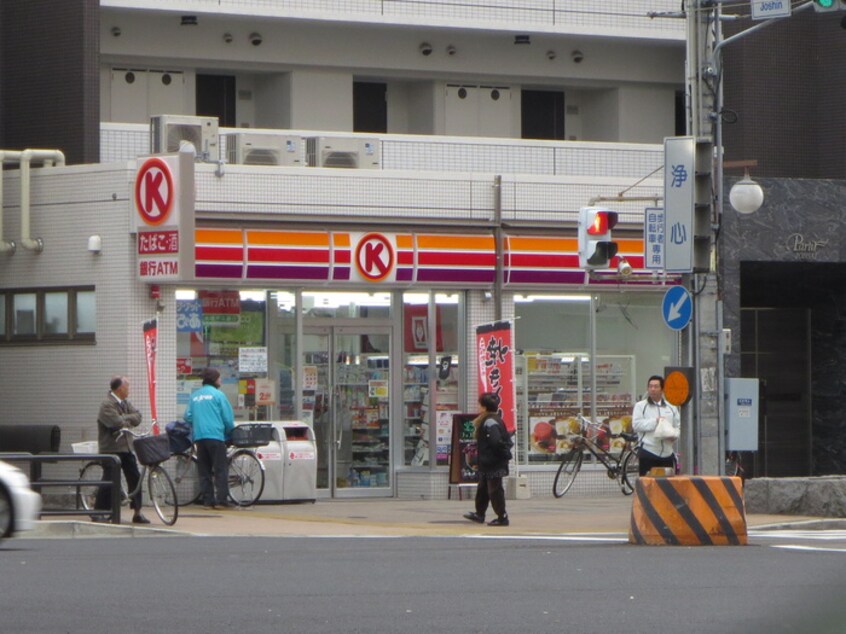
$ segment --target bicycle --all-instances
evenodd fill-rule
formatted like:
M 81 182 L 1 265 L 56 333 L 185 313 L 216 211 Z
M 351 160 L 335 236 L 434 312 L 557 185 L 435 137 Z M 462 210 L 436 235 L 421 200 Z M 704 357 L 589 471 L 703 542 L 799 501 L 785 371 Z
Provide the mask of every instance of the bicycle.
M 746 478 L 746 471 L 743 466 L 743 457 L 742 452 L 736 451 L 726 451 L 725 468 L 725 476 L 734 476 L 742 478 L 744 481 Z
M 580 414 L 580 433 L 574 436 L 572 449 L 562 458 L 553 483 L 553 495 L 559 499 L 568 492 L 581 468 L 586 450 L 605 467 L 608 477 L 618 483 L 624 495 L 631 495 L 639 473 L 638 449 L 640 445 L 637 434 L 624 432 L 613 434 L 601 425 L 593 422 Z M 601 447 L 596 443 L 601 430 L 610 438 L 621 438 L 626 442 L 618 456 Z
M 166 435 L 154 436 L 137 433 L 128 429 L 121 429 L 119 435 L 128 435 L 130 438 L 128 443 L 130 451 L 136 458 L 140 466 L 140 475 L 137 487 L 133 492 L 127 492 L 123 484 L 121 494 L 122 504 L 128 504 L 131 498 L 142 491 L 146 475 L 148 495 L 159 518 L 166 525 L 171 526 L 177 521 L 179 504 L 176 490 L 170 477 L 162 465 L 171 455 L 168 439 Z M 79 489 L 79 504 L 87 511 L 94 510 L 96 498 L 100 485 L 88 485 L 80 484 Z M 101 462 L 89 462 L 80 470 L 80 481 L 103 481 L 104 477 Z
M 241 507 L 252 506 L 260 497 L 265 487 L 265 467 L 256 455 L 255 448 L 266 445 L 270 442 L 272 435 L 272 424 L 241 424 L 233 430 L 231 443 L 227 448 L 228 476 L 228 496 L 231 501 Z M 198 462 L 193 445 L 189 445 L 185 450 L 174 454 L 172 464 L 168 466 L 173 476 L 181 504 L 194 504 L 200 501 L 201 493 L 199 483 Z

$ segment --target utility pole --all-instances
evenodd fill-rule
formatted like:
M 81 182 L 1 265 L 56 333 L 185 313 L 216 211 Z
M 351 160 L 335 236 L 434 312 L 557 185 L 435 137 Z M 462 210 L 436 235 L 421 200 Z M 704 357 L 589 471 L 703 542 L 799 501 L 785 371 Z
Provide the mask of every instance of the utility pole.
M 709 191 L 697 193 L 697 206 L 708 205 L 707 214 L 710 221 L 706 266 L 686 276 L 685 282 L 693 298 L 693 324 L 682 332 L 681 351 L 686 363 L 694 367 L 696 385 L 688 436 L 682 449 L 685 472 L 711 475 L 720 473 L 723 453 L 723 424 L 721 415 L 723 371 L 719 346 L 722 321 L 717 275 L 714 235 L 722 202 L 722 140 L 718 138 L 720 113 L 722 101 L 722 85 L 717 76 L 714 55 L 721 39 L 720 2 L 712 0 L 688 0 L 685 19 L 687 40 L 686 85 L 689 102 L 688 134 L 694 137 L 700 146 L 705 145 L 710 155 L 710 165 L 697 165 L 697 171 L 708 169 L 711 175 Z

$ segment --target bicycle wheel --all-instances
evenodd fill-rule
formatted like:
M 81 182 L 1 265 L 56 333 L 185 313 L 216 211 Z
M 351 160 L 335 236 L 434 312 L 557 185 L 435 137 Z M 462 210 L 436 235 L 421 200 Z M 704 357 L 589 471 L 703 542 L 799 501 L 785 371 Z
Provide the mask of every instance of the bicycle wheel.
M 249 506 L 256 502 L 263 492 L 265 481 L 264 467 L 252 451 L 245 449 L 241 449 L 234 452 L 229 459 L 229 470 L 228 479 L 230 500 L 241 506 Z
M 623 458 L 621 462 L 620 481 L 621 490 L 624 495 L 631 495 L 634 490 L 635 484 L 639 476 L 639 460 L 637 450 L 630 450 Z
M 100 484 L 85 484 L 83 483 L 78 486 L 78 507 L 87 510 L 94 510 L 96 499 Z M 80 471 L 79 481 L 104 481 L 102 464 L 98 462 L 88 462 Z M 127 506 L 129 502 L 125 477 L 121 470 L 121 506 Z
M 200 490 L 197 458 L 191 454 L 174 454 L 171 458 L 161 465 L 170 475 L 175 487 L 179 504 L 183 506 L 197 503 L 200 497 Z
M 170 477 L 164 469 L 160 465 L 156 465 L 149 468 L 148 481 L 148 492 L 157 514 L 163 523 L 168 526 L 172 525 L 176 522 L 178 515 L 178 500 L 175 488 Z
M 553 493 L 556 498 L 562 497 L 571 487 L 581 467 L 583 459 L 583 454 L 581 449 L 573 449 L 566 455 L 562 459 L 554 480 L 553 487 Z

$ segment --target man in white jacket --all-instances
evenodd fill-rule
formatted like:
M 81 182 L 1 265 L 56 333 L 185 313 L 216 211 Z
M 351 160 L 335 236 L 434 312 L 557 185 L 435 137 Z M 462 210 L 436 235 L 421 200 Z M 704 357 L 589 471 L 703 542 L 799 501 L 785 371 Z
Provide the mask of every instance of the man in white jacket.
M 676 430 L 680 430 L 680 415 L 678 409 L 666 401 L 663 394 L 664 378 L 656 375 L 649 378 L 647 386 L 647 398 L 637 403 L 633 408 L 632 421 L 633 430 L 641 436 L 642 444 L 638 454 L 639 462 L 639 472 L 641 476 L 645 475 L 654 467 L 675 467 L 676 463 L 674 444 L 679 434 L 673 439 L 660 439 L 655 437 L 655 431 L 661 417 L 666 418 Z

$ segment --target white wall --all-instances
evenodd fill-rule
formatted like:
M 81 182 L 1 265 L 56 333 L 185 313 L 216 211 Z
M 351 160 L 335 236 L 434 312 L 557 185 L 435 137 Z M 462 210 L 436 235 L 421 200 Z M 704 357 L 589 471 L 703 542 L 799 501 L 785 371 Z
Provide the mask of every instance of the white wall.
M 627 86 L 619 90 L 619 140 L 623 142 L 651 142 L 655 139 L 675 135 L 675 89 L 666 87 L 651 87 Z
M 353 78 L 349 73 L 315 70 L 313 71 L 296 71 L 291 73 L 290 78 L 291 92 L 290 96 L 291 128 L 312 129 L 324 129 L 334 131 L 353 131 Z
M 254 119 L 254 126 L 260 128 L 278 128 L 287 129 L 292 127 L 290 102 L 291 98 L 290 78 L 288 74 L 278 73 L 277 74 L 259 75 L 255 77 L 253 97 L 255 114 Z
M 62 429 L 62 448 L 69 451 L 70 442 L 96 439 L 96 417 L 101 400 L 108 394 L 108 383 L 113 374 L 126 374 L 130 379 L 132 401 L 142 412 L 145 424 L 151 423 L 142 332 L 142 322 L 155 316 L 155 302 L 150 299 L 148 285 L 135 282 L 134 237 L 129 234 L 129 188 L 133 170 L 113 164 L 109 166 L 83 166 L 33 170 L 31 234 L 44 240 L 44 249 L 40 255 L 19 247 L 14 255 L 4 255 L 0 273 L 0 289 L 95 285 L 97 310 L 96 345 L 4 346 L 0 351 L 0 380 L 4 395 L 0 423 L 58 423 Z M 4 178 L 4 235 L 17 241 L 20 231 L 18 172 L 8 170 Z M 167 403 L 175 402 L 175 367 L 159 364 L 159 416 L 168 421 L 176 413 Z M 161 317 L 159 355 L 173 357 L 170 339 L 175 340 L 175 310 L 171 301 Z M 95 234 L 102 236 L 102 252 L 97 256 L 87 251 L 88 236 Z
M 605 90 L 595 90 L 582 92 L 581 98 L 580 115 L 582 123 L 582 137 L 578 140 L 593 141 L 606 141 L 611 142 L 620 141 L 619 98 L 617 89 L 609 89 Z

